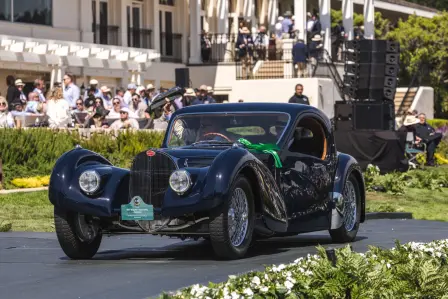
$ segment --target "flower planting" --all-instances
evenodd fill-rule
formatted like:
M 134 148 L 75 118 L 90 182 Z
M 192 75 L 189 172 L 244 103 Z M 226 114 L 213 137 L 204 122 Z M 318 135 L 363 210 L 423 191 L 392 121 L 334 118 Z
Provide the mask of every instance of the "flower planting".
M 413 242 L 403 245 L 397 242 L 395 247 L 391 249 L 383 249 L 376 247 L 372 247 L 365 253 L 354 253 L 349 246 L 339 249 L 326 251 L 323 247 L 317 247 L 317 254 L 299 258 L 290 264 L 267 266 L 263 272 L 252 272 L 237 276 L 230 276 L 228 281 L 216 284 L 211 283 L 207 286 L 194 285 L 174 293 L 164 294 L 159 298 L 189 299 L 216 298 L 234 299 L 239 298 L 447 298 L 448 290 L 448 240 L 442 240 L 428 243 L 419 243 Z

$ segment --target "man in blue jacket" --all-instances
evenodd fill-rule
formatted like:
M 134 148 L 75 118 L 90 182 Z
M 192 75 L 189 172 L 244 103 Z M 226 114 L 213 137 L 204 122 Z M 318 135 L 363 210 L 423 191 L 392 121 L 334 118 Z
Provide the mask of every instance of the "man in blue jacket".
M 292 53 L 294 65 L 297 70 L 297 76 L 300 77 L 307 77 L 306 66 L 307 61 L 309 53 L 308 54 L 308 49 L 303 40 L 298 40 L 298 41 L 294 46 L 292 50 Z

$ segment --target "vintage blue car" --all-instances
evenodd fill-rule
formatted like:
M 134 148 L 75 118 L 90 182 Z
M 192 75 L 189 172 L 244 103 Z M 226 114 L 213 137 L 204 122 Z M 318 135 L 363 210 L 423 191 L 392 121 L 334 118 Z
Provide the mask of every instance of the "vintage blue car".
M 209 240 L 218 258 L 234 259 L 243 258 L 252 242 L 260 238 L 294 235 L 305 232 L 328 230 L 334 242 L 350 242 L 355 239 L 359 226 L 365 219 L 365 186 L 362 172 L 355 159 L 336 150 L 330 121 L 323 112 L 313 107 L 298 104 L 276 103 L 231 103 L 190 106 L 176 111 L 170 119 L 162 147 L 145 150 L 136 156 L 130 169 L 115 167 L 105 158 L 91 151 L 78 147 L 62 155 L 56 163 L 50 179 L 49 198 L 54 207 L 55 228 L 60 245 L 67 256 L 73 259 L 88 259 L 93 257 L 99 249 L 103 234 L 127 233 L 128 232 Z

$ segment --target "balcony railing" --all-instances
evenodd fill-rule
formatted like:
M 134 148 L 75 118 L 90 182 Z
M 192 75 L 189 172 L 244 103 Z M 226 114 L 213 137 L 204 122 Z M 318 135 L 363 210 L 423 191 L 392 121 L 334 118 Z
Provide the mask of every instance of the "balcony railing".
M 93 24 L 94 42 L 96 44 L 113 45 L 118 46 L 120 45 L 119 38 L 119 26 L 105 25 Z
M 161 61 L 168 62 L 182 62 L 182 34 L 172 33 L 161 32 L 160 37 L 160 43 Z
M 128 46 L 130 47 L 148 49 L 152 49 L 152 42 L 151 40 L 152 30 L 148 29 L 134 28 L 128 28 Z
M 204 64 L 213 64 L 221 62 L 234 62 L 236 58 L 235 55 L 235 46 L 237 38 L 237 34 L 226 34 L 215 33 L 211 34 L 207 34 L 206 36 L 200 35 L 201 51 L 201 57 Z

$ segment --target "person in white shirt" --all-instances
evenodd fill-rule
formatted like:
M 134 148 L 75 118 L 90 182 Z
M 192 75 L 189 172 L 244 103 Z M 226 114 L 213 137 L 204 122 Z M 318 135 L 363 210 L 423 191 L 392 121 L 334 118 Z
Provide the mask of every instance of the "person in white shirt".
M 13 128 L 14 126 L 14 120 L 12 115 L 11 112 L 8 111 L 8 104 L 5 98 L 1 96 L 0 97 L 0 128 Z
M 70 109 L 68 101 L 64 99 L 63 95 L 63 91 L 62 87 L 55 87 L 47 94 L 47 111 L 46 113 L 48 117 L 49 127 L 52 128 L 61 128 L 66 127 L 70 124 L 71 120 L 71 116 Z
M 120 119 L 115 121 L 110 127 L 110 129 L 116 130 L 123 129 L 139 129 L 139 125 L 136 119 L 132 118 L 129 118 L 130 110 L 126 107 L 122 107 L 120 111 Z
M 112 109 L 112 101 L 111 90 L 110 88 L 106 86 L 102 86 L 100 89 L 103 95 L 103 106 L 108 110 Z
M 136 92 L 137 86 L 133 83 L 129 83 L 131 84 L 128 84 L 127 90 L 123 97 L 123 101 L 126 106 L 129 106 L 131 104 L 132 100 L 132 95 Z
M 46 101 L 46 99 L 44 95 L 44 81 L 40 79 L 36 79 L 34 82 L 34 88 L 33 92 L 37 93 L 39 96 L 39 98 L 40 102 L 45 103 Z

